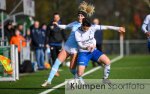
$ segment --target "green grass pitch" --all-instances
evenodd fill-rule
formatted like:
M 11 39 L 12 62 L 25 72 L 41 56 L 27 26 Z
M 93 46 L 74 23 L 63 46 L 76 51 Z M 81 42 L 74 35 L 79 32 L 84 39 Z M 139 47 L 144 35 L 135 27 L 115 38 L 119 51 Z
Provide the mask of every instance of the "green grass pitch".
M 23 76 L 21 76 L 19 81 L 13 82 L 0 82 L 0 94 L 37 94 L 48 89 L 61 83 L 66 79 L 72 78 L 72 76 L 70 72 L 68 67 L 61 67 L 60 69 L 63 71 L 60 71 L 60 77 L 55 77 L 53 81 L 51 86 L 46 88 L 41 87 L 40 85 L 47 79 L 49 72 L 49 70 L 39 71 L 35 73 L 33 73 Z M 113 63 L 111 67 L 111 70 L 110 79 L 150 79 L 150 56 L 148 55 L 136 55 L 132 56 L 126 56 L 122 59 Z M 100 79 L 102 78 L 103 70 L 101 69 L 83 77 L 85 79 Z M 60 88 L 55 90 L 50 93 L 51 94 L 64 94 L 64 87 L 62 87 Z M 90 64 L 86 70 L 87 71 L 91 69 L 92 69 L 92 65 Z

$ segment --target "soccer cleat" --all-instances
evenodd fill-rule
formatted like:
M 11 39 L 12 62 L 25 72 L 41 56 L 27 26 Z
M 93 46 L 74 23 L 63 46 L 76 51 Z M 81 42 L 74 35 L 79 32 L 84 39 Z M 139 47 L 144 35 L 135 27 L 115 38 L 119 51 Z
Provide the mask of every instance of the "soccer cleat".
M 102 83 L 105 84 L 111 84 L 111 81 L 108 79 L 104 79 L 103 77 Z
M 83 79 L 79 79 L 78 83 L 81 85 L 84 85 L 85 83 Z
M 40 86 L 44 87 L 48 87 L 47 86 L 51 85 L 51 82 L 46 81 Z
M 83 78 L 78 78 L 80 79 L 74 79 L 79 83 L 77 84 L 84 85 L 85 84 L 85 80 L 84 82 Z

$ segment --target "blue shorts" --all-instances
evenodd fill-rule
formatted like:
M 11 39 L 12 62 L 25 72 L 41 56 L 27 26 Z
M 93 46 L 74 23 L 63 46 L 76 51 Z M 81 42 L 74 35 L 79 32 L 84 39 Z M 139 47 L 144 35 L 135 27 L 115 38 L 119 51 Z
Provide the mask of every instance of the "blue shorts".
M 96 49 L 97 50 L 95 50 L 92 52 L 79 52 L 77 62 L 78 62 L 78 66 L 79 65 L 87 66 L 89 61 L 91 60 L 95 62 L 98 62 L 99 57 L 104 54 L 100 51 Z

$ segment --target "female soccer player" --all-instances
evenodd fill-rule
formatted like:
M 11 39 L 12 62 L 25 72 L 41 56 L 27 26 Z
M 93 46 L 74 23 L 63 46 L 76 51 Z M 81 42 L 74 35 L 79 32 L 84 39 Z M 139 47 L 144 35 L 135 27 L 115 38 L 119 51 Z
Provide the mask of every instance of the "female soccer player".
M 146 35 L 148 39 L 148 44 L 149 54 L 150 52 L 150 14 L 148 15 L 147 15 L 143 23 L 142 28 L 142 29 Z
M 91 60 L 95 62 L 99 62 L 97 63 L 103 62 L 105 66 L 104 67 L 104 75 L 103 79 L 106 79 L 105 81 L 109 82 L 108 81 L 110 80 L 107 80 L 108 76 L 109 76 L 110 70 L 110 59 L 104 54 L 100 51 L 96 49 L 96 41 L 94 37 L 94 33 L 98 30 L 105 30 L 107 29 L 116 30 L 120 32 L 125 32 L 125 29 L 122 27 L 109 26 L 101 25 L 94 25 L 92 26 L 89 19 L 85 18 L 82 21 L 82 25 L 75 33 L 75 38 L 79 47 L 78 60 L 77 58 L 78 66 L 78 74 L 79 80 L 82 75 L 83 75 L 85 68 L 88 64 L 89 60 Z
M 64 48 L 62 50 L 59 54 L 51 70 L 47 81 L 42 84 L 41 86 L 45 87 L 50 84 L 51 84 L 52 79 L 53 79 L 55 74 L 58 70 L 59 67 L 62 62 L 64 62 L 67 57 L 71 56 L 70 69 L 71 72 L 74 76 L 76 73 L 76 64 L 75 66 L 76 62 L 78 49 L 77 41 L 76 43 L 75 36 L 75 32 L 81 25 L 83 17 L 84 18 L 88 16 L 91 16 L 93 14 L 94 10 L 94 6 L 90 5 L 85 2 L 82 2 L 79 7 L 78 17 L 78 21 L 73 22 L 67 25 L 58 25 L 57 23 L 53 23 L 56 24 L 59 28 L 66 29 L 71 29 L 71 33 L 68 39 L 65 44 Z

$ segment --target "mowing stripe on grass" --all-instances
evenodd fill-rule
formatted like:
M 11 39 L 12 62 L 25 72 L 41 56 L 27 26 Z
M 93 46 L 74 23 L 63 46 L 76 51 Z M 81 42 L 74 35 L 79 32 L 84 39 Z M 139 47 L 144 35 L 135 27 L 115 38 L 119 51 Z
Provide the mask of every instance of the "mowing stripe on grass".
M 38 94 L 47 94 L 55 90 L 56 89 L 65 85 L 66 81 L 58 85 L 53 87 L 53 88 L 46 90 Z M 91 73 L 92 73 L 97 70 L 101 68 L 101 66 L 99 66 L 97 67 L 92 69 L 83 74 L 83 76 L 85 76 Z M 119 56 L 111 60 L 111 63 L 113 63 L 123 58 L 123 56 Z

